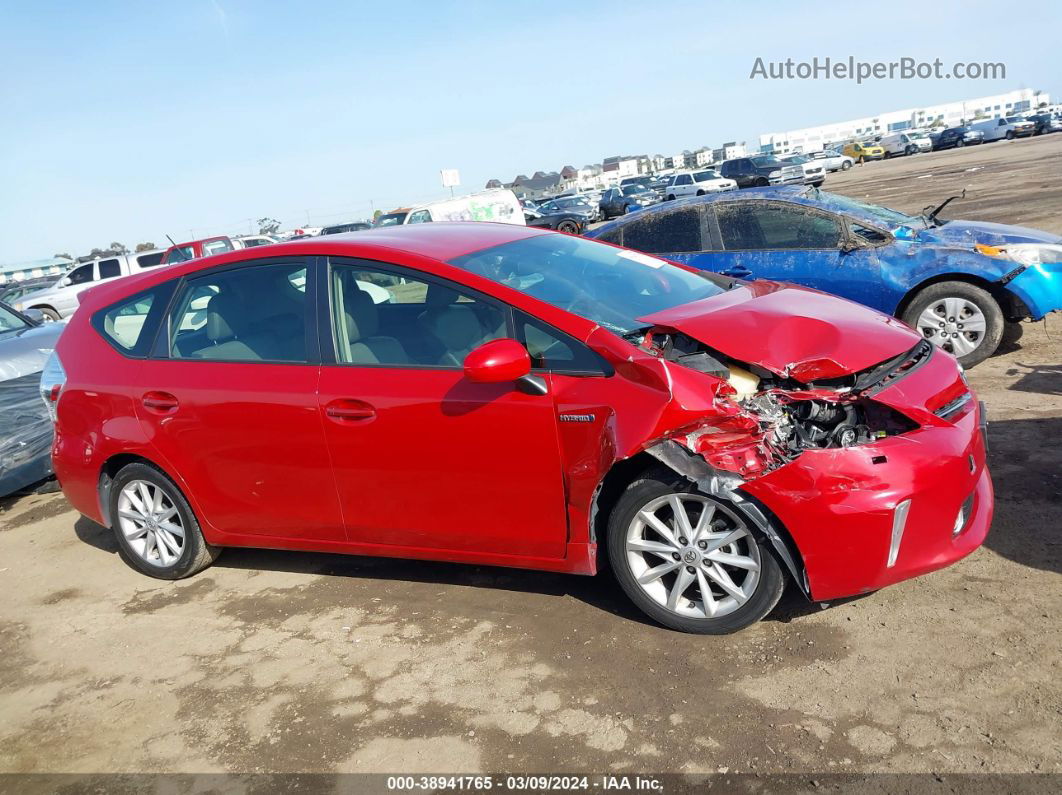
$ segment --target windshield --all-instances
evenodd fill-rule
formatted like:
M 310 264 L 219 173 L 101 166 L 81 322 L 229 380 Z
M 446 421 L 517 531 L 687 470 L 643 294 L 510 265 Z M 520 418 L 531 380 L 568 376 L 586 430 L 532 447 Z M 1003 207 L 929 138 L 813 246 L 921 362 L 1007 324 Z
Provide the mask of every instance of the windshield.
M 449 260 L 451 264 L 593 321 L 621 336 L 646 327 L 638 318 L 721 293 L 724 289 L 700 274 L 691 272 L 654 257 L 585 239 L 558 235 L 540 235 L 496 246 Z
M 923 226 L 922 219 L 887 208 L 872 204 L 861 202 L 846 196 L 819 191 L 818 194 L 823 201 L 833 208 L 842 211 L 849 211 L 864 214 L 868 214 L 890 227 L 918 225 Z
M 772 156 L 760 156 L 756 157 L 750 158 L 752 163 L 757 167 L 774 166 L 784 166 L 785 164 L 777 158 Z
M 630 195 L 648 192 L 648 188 L 642 184 L 633 184 L 622 187 L 622 191 L 624 195 Z
M 0 333 L 15 331 L 19 331 L 30 326 L 23 319 L 4 305 L 0 304 Z
M 801 155 L 794 155 L 786 158 L 787 162 L 798 164 L 803 164 L 809 162 L 809 158 Z
M 384 214 L 377 218 L 373 225 L 377 227 L 382 227 L 394 225 L 401 225 L 409 213 L 403 212 L 398 213 Z
M 717 179 L 718 175 L 712 170 L 708 170 L 694 175 L 694 181 L 700 182 Z

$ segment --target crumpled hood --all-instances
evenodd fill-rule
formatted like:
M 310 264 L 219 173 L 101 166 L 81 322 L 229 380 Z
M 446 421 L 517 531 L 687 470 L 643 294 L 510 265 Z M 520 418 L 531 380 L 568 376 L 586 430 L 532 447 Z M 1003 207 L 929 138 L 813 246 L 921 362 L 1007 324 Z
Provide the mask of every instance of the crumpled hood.
M 0 334 L 0 382 L 18 378 L 38 372 L 43 369 L 48 356 L 54 348 L 59 337 L 65 327 L 65 323 L 47 323 L 18 332 Z
M 922 242 L 936 243 L 970 249 L 977 243 L 988 245 L 1001 245 L 1005 243 L 1040 243 L 1057 244 L 1062 243 L 1062 237 L 1031 228 L 986 222 L 955 220 L 948 222 L 942 226 L 918 231 L 918 240 Z
M 804 382 L 834 378 L 865 370 L 911 349 L 921 340 L 921 336 L 896 319 L 852 302 L 816 291 L 778 283 L 759 280 L 715 296 L 650 315 L 638 321 L 676 330 L 737 361 L 762 367 L 778 375 Z

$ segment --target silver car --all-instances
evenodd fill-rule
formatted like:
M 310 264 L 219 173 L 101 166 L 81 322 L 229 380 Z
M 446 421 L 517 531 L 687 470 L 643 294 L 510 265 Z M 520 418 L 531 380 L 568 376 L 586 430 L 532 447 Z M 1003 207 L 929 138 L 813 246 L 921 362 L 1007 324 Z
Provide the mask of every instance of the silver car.
M 50 457 L 53 427 L 40 393 L 41 372 L 66 324 L 41 323 L 39 313 L 23 315 L 0 303 L 0 498 L 45 478 L 52 473 Z

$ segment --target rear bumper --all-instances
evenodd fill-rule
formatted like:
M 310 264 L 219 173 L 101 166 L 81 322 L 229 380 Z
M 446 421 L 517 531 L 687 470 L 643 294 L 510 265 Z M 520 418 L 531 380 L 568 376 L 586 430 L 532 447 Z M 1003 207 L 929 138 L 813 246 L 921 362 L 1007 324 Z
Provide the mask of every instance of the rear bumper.
M 1050 312 L 1062 310 L 1062 262 L 1030 265 L 1006 284 L 1005 288 L 1021 299 L 1033 320 L 1039 320 Z
M 747 482 L 741 488 L 769 508 L 790 534 L 802 558 L 812 599 L 823 601 L 866 593 L 955 563 L 984 543 L 993 515 L 993 488 L 985 462 L 986 452 L 979 404 L 971 399 L 959 415 L 943 421 L 928 410 L 916 418 L 922 427 L 915 431 L 858 447 L 807 451 L 792 462 L 760 478 Z M 937 355 L 924 367 L 873 398 L 890 404 L 889 396 L 899 404 L 933 383 L 932 395 L 953 394 L 953 387 L 939 379 L 945 372 L 944 357 Z M 960 511 L 964 517 L 956 532 Z

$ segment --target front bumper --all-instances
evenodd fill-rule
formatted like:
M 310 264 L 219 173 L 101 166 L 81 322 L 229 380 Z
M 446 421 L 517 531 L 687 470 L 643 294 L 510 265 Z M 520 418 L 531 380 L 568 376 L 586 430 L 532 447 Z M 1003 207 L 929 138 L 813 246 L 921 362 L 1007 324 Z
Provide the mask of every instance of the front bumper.
M 1039 320 L 1050 312 L 1062 310 L 1062 261 L 1028 266 L 1006 284 L 1005 288 L 1014 293 L 1024 304 L 1033 320 Z
M 986 538 L 993 514 L 993 488 L 985 463 L 986 449 L 980 424 L 981 410 L 975 399 L 967 402 L 961 412 L 944 420 L 932 412 L 963 389 L 953 360 L 937 352 L 926 364 L 872 398 L 904 411 L 921 425 L 918 430 L 870 444 L 848 448 L 807 451 L 790 463 L 740 487 L 767 507 L 788 530 L 802 558 L 812 599 L 823 601 L 866 593 L 952 564 L 974 551 Z M 959 511 L 964 511 L 964 522 L 955 533 Z

